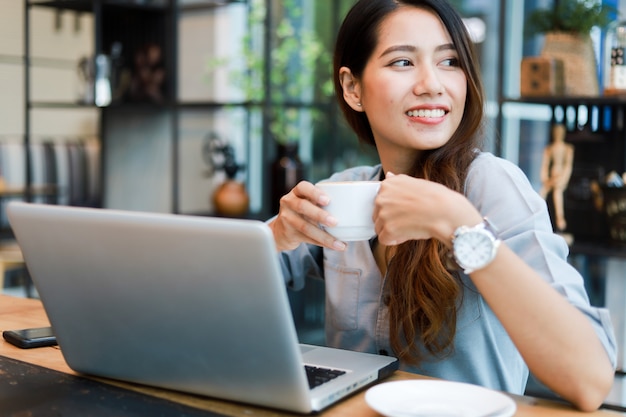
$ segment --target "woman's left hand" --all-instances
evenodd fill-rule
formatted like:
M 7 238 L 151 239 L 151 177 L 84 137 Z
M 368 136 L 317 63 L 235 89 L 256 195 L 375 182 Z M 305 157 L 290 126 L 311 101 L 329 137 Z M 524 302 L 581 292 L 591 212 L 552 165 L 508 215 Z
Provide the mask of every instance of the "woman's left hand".
M 482 217 L 475 207 L 462 195 L 438 183 L 405 175 L 395 175 L 389 172 L 381 184 L 380 190 L 375 200 L 374 219 L 379 242 L 385 245 L 397 245 L 409 240 L 435 238 L 447 245 L 451 245 L 451 237 L 455 229 L 461 225 L 474 225 L 480 223 Z

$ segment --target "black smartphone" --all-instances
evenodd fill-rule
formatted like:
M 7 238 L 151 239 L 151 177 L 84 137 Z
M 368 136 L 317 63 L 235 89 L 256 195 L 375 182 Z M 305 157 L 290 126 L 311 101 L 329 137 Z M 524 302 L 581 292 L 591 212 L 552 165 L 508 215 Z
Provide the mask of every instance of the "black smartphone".
M 6 341 L 23 349 L 58 345 L 57 344 L 56 338 L 51 327 L 43 327 L 39 328 L 33 328 L 14 330 L 7 330 L 3 331 L 3 336 Z

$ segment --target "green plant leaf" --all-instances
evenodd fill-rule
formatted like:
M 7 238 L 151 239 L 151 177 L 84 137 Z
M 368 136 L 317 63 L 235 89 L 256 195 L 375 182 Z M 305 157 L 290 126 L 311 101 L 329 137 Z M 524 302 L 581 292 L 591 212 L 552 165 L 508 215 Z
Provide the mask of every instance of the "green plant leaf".
M 529 14 L 526 20 L 526 35 L 529 36 L 555 31 L 560 31 L 584 34 L 589 33 L 594 26 L 603 27 L 609 24 L 612 20 L 611 15 L 618 13 L 614 7 L 602 4 L 598 1 L 594 0 L 560 0 L 557 7 L 536 9 Z
M 326 97 L 331 96 L 334 89 L 331 74 L 331 54 L 314 32 L 298 26 L 294 22 L 303 17 L 302 11 L 293 0 L 284 0 L 281 8 L 282 16 L 277 24 L 270 49 L 270 68 L 265 67 L 263 50 L 255 45 L 254 33 L 263 32 L 267 12 L 264 0 L 249 0 L 249 10 L 248 21 L 249 33 L 242 40 L 242 50 L 244 67 L 233 70 L 230 75 L 232 85 L 241 89 L 248 100 L 272 103 L 272 110 L 268 113 L 271 120 L 269 129 L 277 142 L 282 143 L 298 140 L 299 132 L 300 109 L 296 107 L 288 107 L 289 103 L 303 102 L 311 96 L 314 90 Z M 226 58 L 220 58 L 207 61 L 207 68 L 214 69 L 229 62 Z M 265 96 L 264 80 L 269 82 L 269 97 Z

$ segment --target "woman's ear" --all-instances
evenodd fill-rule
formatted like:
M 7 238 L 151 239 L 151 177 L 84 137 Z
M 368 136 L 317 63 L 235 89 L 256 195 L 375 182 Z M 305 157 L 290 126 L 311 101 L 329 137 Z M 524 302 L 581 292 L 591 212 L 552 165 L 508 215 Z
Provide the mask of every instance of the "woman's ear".
M 344 99 L 349 106 L 354 110 L 360 112 L 364 111 L 361 101 L 361 90 L 360 85 L 358 81 L 351 72 L 349 68 L 345 67 L 341 67 L 339 74 L 339 79 L 342 87 Z

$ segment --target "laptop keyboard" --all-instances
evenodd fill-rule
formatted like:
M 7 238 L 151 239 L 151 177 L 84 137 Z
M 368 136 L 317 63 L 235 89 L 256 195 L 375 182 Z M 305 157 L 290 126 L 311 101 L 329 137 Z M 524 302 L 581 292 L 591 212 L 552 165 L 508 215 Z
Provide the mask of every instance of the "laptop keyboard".
M 316 367 L 307 365 L 305 365 L 305 368 L 310 388 L 312 389 L 329 381 L 337 377 L 346 373 L 345 371 L 333 369 Z

